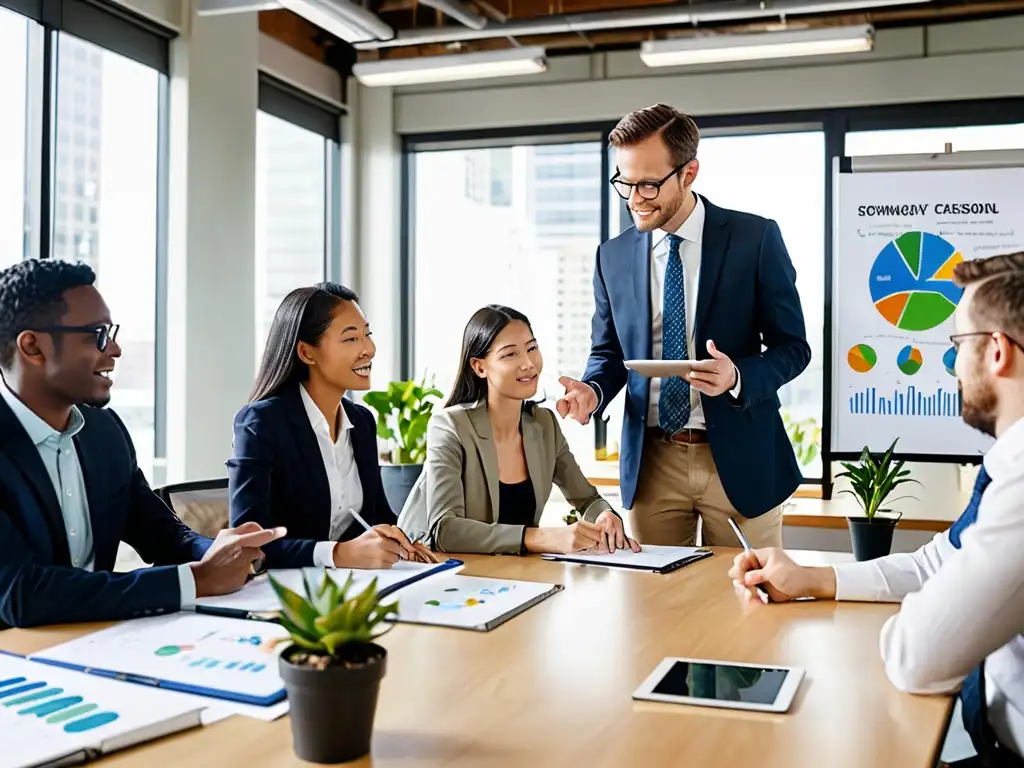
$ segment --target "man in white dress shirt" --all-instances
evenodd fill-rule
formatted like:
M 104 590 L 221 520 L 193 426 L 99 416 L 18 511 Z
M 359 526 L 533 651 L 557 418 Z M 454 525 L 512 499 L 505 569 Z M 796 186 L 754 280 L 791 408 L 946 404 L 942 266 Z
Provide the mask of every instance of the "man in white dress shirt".
M 899 689 L 917 693 L 949 693 L 960 689 L 964 723 L 979 753 L 971 766 L 1021 766 L 1024 749 L 1024 538 L 1024 252 L 966 262 L 958 266 L 954 278 L 966 288 L 956 313 L 956 372 L 962 389 L 964 421 L 998 440 L 985 456 L 970 504 L 952 527 L 912 554 L 895 554 L 877 560 L 823 568 L 799 567 L 779 549 L 756 550 L 737 556 L 729 575 L 745 599 L 753 599 L 753 587 L 763 584 L 772 600 L 783 601 L 801 597 L 870 601 L 902 601 L 902 609 L 883 626 L 880 646 L 888 677 Z
M 584 423 L 607 406 L 622 388 L 626 390 L 619 475 L 622 504 L 633 512 L 633 533 L 641 543 L 657 545 L 694 545 L 699 518 L 704 545 L 736 545 L 729 519 L 738 523 L 754 546 L 781 545 L 782 505 L 803 479 L 780 415 L 779 389 L 799 375 L 811 360 L 794 268 L 776 223 L 755 215 L 721 208 L 692 190 L 698 173 L 699 130 L 693 120 L 670 106 L 660 103 L 625 116 L 608 138 L 616 154 L 616 172 L 610 182 L 631 210 L 635 225 L 598 248 L 594 279 L 595 305 L 590 358 L 581 380 L 562 378 L 567 394 L 556 404 L 559 414 Z M 686 361 L 688 374 L 648 378 L 626 368 L 626 360 L 649 359 Z

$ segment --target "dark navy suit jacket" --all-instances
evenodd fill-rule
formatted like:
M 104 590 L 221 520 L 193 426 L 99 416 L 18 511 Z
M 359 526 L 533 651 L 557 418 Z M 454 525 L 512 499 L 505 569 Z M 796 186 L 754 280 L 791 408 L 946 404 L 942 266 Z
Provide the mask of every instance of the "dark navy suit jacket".
M 714 398 L 701 395 L 711 450 L 727 496 L 744 517 L 756 517 L 785 501 L 803 478 L 779 413 L 778 390 L 804 370 L 810 359 L 801 304 L 795 285 L 795 271 L 776 223 L 754 215 L 721 209 L 704 198 L 705 210 L 693 356 L 706 360 L 708 339 L 733 360 L 741 375 L 741 396 L 735 401 L 727 394 Z M 599 385 L 603 395 L 602 410 L 624 386 L 627 391 L 620 460 L 620 484 L 624 507 L 631 508 L 635 499 L 645 431 L 648 410 L 649 380 L 624 367 L 624 359 L 650 359 L 653 350 L 650 284 L 651 233 L 639 233 L 634 227 L 598 247 L 594 279 L 595 309 L 592 330 L 592 350 L 583 380 Z
M 318 542 L 329 540 L 331 509 L 330 487 L 315 433 L 310 422 L 296 384 L 279 395 L 244 406 L 236 416 L 234 424 L 234 455 L 228 462 L 231 526 L 254 521 L 265 527 L 285 526 L 288 530 L 287 537 L 263 547 L 266 568 L 292 568 L 313 566 L 313 551 Z M 376 422 L 370 411 L 362 406 L 343 399 L 346 417 L 353 423 L 352 443 L 364 500 L 360 514 L 369 525 L 394 524 L 398 521 L 386 498 L 381 481 L 376 439 Z M 351 540 L 365 531 L 357 521 L 341 537 L 342 541 Z
M 14 627 L 83 621 L 116 620 L 180 610 L 180 586 L 176 565 L 201 559 L 212 541 L 191 531 L 151 489 L 137 465 L 134 448 L 124 425 L 112 411 L 79 406 L 86 424 L 74 439 L 85 482 L 94 544 L 94 572 L 72 567 L 65 527 L 54 487 L 34 444 L 9 406 L 0 397 L 0 622 Z M 151 567 L 125 573 L 112 573 L 120 541 L 130 544 Z

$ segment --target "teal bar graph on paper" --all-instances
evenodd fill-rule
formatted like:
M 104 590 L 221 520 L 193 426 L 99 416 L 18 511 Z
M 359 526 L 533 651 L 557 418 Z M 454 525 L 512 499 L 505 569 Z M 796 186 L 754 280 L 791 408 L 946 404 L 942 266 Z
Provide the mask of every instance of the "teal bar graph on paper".
M 905 391 L 895 390 L 890 397 L 880 395 L 874 387 L 855 393 L 849 397 L 849 410 L 851 414 L 860 415 L 930 417 L 943 417 L 960 418 L 962 403 L 959 392 L 950 392 L 939 387 L 935 393 L 926 395 L 918 390 L 915 386 L 909 385 Z
M 30 681 L 23 676 L 0 681 L 0 698 L 6 709 L 27 705 L 16 711 L 19 716 L 33 715 L 49 725 L 61 726 L 66 733 L 81 733 L 98 728 L 118 719 L 119 714 L 115 712 L 94 712 L 100 707 L 93 703 L 83 703 L 83 697 L 76 695 L 64 695 L 65 689 L 56 687 L 47 687 L 46 681 Z

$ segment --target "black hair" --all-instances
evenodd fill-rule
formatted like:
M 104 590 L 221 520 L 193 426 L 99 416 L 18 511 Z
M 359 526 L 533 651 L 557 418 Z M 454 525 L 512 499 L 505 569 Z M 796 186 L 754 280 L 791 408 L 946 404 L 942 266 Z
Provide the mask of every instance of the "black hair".
M 0 368 L 9 369 L 13 364 L 16 354 L 16 338 L 23 332 L 34 328 L 57 325 L 68 308 L 63 296 L 64 292 L 76 288 L 94 285 L 96 278 L 94 271 L 87 264 L 48 259 L 32 259 L 23 261 L 0 271 Z
M 471 366 L 471 360 L 485 357 L 494 343 L 498 335 L 510 324 L 515 321 L 523 322 L 532 331 L 532 326 L 526 315 L 512 308 L 503 305 L 491 304 L 475 312 L 465 327 L 461 349 L 459 371 L 454 385 L 445 407 L 474 403 L 487 399 L 487 380 L 476 375 Z
M 353 290 L 339 284 L 324 282 L 314 286 L 295 289 L 286 296 L 275 313 L 253 390 L 250 396 L 250 402 L 260 401 L 278 394 L 286 387 L 306 380 L 309 375 L 308 366 L 298 357 L 297 346 L 299 342 L 315 345 L 330 326 L 334 309 L 343 301 L 358 302 L 358 296 Z

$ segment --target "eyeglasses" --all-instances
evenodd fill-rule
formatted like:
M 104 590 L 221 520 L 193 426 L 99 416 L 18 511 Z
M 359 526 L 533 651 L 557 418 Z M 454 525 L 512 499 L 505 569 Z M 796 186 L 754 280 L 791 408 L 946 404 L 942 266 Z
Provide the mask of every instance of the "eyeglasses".
M 1024 351 L 1024 345 L 1013 338 L 1004 332 L 1000 331 L 988 330 L 990 331 L 982 331 L 970 332 L 959 334 L 952 334 L 949 338 L 955 352 L 958 352 L 962 340 L 971 337 L 986 336 L 990 336 L 994 337 L 998 334 L 1006 338 L 1010 343 Z
M 99 324 L 101 325 L 77 326 L 49 326 L 36 329 L 40 332 L 53 333 L 80 333 L 95 334 L 97 351 L 105 352 L 111 341 L 115 341 L 120 327 L 118 324 Z
M 678 166 L 663 178 L 657 181 L 643 181 L 631 183 L 619 178 L 619 171 L 610 179 L 610 183 L 623 200 L 627 200 L 631 197 L 634 186 L 640 197 L 646 200 L 652 200 L 657 197 L 662 186 L 670 179 L 681 171 L 689 162 Z

